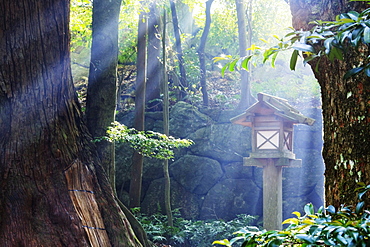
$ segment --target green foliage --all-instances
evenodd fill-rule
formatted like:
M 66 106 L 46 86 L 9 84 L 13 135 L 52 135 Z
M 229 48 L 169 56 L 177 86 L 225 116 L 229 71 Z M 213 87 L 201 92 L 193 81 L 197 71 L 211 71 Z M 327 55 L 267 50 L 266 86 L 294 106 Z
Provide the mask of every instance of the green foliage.
M 337 210 L 334 206 L 329 206 L 326 208 L 320 207 L 315 214 L 313 204 L 307 204 L 304 208 L 305 215 L 301 216 L 300 212 L 292 212 L 296 217 L 285 220 L 282 224 L 290 224 L 287 228 L 281 231 L 274 230 L 274 231 L 259 230 L 256 228 L 245 228 L 234 233 L 238 236 L 230 240 L 225 239 L 213 242 L 213 244 L 218 244 L 231 247 L 236 242 L 243 241 L 242 247 L 255 246 L 333 246 L 369 246 L 370 242 L 370 212 L 364 208 L 364 201 L 361 200 L 364 194 L 370 190 L 370 185 L 365 186 L 362 182 L 357 190 L 359 201 L 355 207 L 343 205 Z
M 255 217 L 243 214 L 230 221 L 226 222 L 222 220 L 212 220 L 202 221 L 186 220 L 180 217 L 179 209 L 174 211 L 174 226 L 170 228 L 167 224 L 167 216 L 159 213 L 149 216 L 140 213 L 140 211 L 136 207 L 134 214 L 142 225 L 150 240 L 156 243 L 162 243 L 180 247 L 182 246 L 187 247 L 209 247 L 214 239 L 231 237 L 230 233 L 239 229 L 244 226 L 252 223 L 255 219 Z
M 370 45 L 370 9 L 367 9 L 362 12 L 351 11 L 338 15 L 335 21 L 316 21 L 311 23 L 316 25 L 309 31 L 295 30 L 294 29 L 283 38 L 278 38 L 278 44 L 272 47 L 265 49 L 263 53 L 259 50 L 255 52 L 252 56 L 262 54 L 264 63 L 270 58 L 273 66 L 279 52 L 287 50 L 293 50 L 290 62 L 290 69 L 295 70 L 299 55 L 304 58 L 303 63 L 305 64 L 314 59 L 325 56 L 331 61 L 344 59 L 344 55 L 349 46 L 359 48 L 363 45 Z M 248 64 L 251 56 L 239 58 L 233 59 L 229 57 L 216 57 L 213 61 L 230 60 L 224 67 L 230 71 L 234 69 L 233 64 L 248 70 Z M 363 61 L 359 61 L 360 66 L 354 65 L 354 68 L 350 70 L 344 75 L 344 80 L 361 72 L 365 73 L 366 76 L 370 76 L 370 65 L 369 61 L 370 55 Z M 320 63 L 318 62 L 315 70 L 317 70 Z
M 112 126 L 108 127 L 107 136 L 96 139 L 96 141 L 106 140 L 112 142 L 127 142 L 133 148 L 141 154 L 145 156 L 160 159 L 170 159 L 174 157 L 173 149 L 178 148 L 187 147 L 193 144 L 192 140 L 184 139 L 177 139 L 171 136 L 166 135 L 161 133 L 150 131 L 139 131 L 133 128 L 129 128 L 126 126 L 117 122 L 113 122 Z
M 92 2 L 89 0 L 72 0 L 71 3 L 71 12 L 70 10 L 71 15 L 70 20 L 71 44 L 72 50 L 73 50 L 80 46 L 86 47 L 90 47 L 91 41 L 92 29 L 91 31 L 92 23 Z

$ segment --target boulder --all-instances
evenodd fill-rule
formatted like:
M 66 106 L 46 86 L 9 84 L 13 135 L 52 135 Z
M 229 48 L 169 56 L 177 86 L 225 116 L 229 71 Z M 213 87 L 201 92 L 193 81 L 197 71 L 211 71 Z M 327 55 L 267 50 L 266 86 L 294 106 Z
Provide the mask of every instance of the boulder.
M 180 138 L 187 138 L 188 135 L 194 132 L 199 128 L 207 126 L 213 122 L 211 118 L 202 113 L 197 110 L 197 108 L 187 103 L 180 101 L 174 105 L 170 112 L 170 122 L 169 120 L 170 128 L 170 135 Z
M 200 214 L 200 219 L 208 219 L 212 218 L 216 219 L 220 218 L 226 220 L 234 219 L 236 215 L 240 214 L 257 215 L 262 215 L 262 190 L 256 186 L 252 180 L 248 179 L 225 179 L 213 187 L 205 197 Z
M 191 155 L 185 155 L 175 162 L 170 166 L 170 173 L 174 180 L 176 181 L 188 191 L 195 194 L 200 195 L 208 194 L 207 193 L 220 179 L 223 175 L 220 163 L 215 160 L 209 158 Z
M 239 125 L 225 124 L 212 124 L 212 125 L 199 129 L 189 136 L 188 138 L 194 141 L 194 145 L 190 146 L 191 153 L 195 155 L 203 156 L 211 158 L 216 160 L 222 163 L 237 162 L 242 162 L 243 157 L 248 157 L 251 149 L 251 139 L 250 128 Z
M 191 193 L 178 183 L 174 180 L 171 180 L 171 205 L 172 209 L 179 209 L 181 213 L 181 216 L 187 219 L 197 219 L 199 216 L 199 210 L 202 199 L 201 196 L 197 195 Z M 164 178 L 160 178 L 152 181 L 148 189 L 145 194 L 144 198 L 141 204 L 141 211 L 147 214 L 154 214 L 158 212 L 165 214 L 164 191 Z

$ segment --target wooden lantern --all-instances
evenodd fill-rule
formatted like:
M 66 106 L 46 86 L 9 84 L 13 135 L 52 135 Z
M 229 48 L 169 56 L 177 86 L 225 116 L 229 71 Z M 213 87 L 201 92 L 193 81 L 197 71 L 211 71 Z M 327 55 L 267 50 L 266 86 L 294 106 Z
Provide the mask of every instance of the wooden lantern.
M 299 165 L 300 161 L 295 159 L 295 156 L 293 152 L 293 124 L 305 124 L 312 125 L 315 120 L 305 116 L 288 104 L 287 100 L 262 93 L 258 93 L 258 102 L 247 109 L 245 113 L 231 119 L 232 123 L 252 127 L 252 152 L 249 157 L 245 159 L 245 165 L 258 165 L 256 164 L 251 164 L 251 159 L 267 159 L 267 158 L 280 159 L 279 165 Z M 257 162 L 263 163 L 263 160 Z

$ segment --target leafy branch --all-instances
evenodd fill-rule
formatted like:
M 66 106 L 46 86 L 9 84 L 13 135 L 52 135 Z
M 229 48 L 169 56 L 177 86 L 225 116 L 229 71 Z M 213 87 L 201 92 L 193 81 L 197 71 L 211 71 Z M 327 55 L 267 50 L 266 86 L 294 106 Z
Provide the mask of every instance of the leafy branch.
M 251 46 L 252 54 L 245 57 L 235 58 L 228 56 L 214 57 L 214 63 L 223 60 L 229 61 L 223 67 L 221 71 L 222 75 L 224 75 L 225 70 L 233 71 L 237 68 L 242 68 L 249 70 L 248 66 L 253 56 L 263 54 L 263 63 L 271 59 L 271 63 L 274 68 L 276 57 L 282 51 L 293 50 L 290 61 L 290 69 L 295 71 L 298 55 L 304 58 L 304 65 L 315 59 L 325 56 L 331 61 L 337 60 L 343 60 L 348 48 L 352 47 L 359 49 L 361 45 L 370 46 L 370 9 L 367 9 L 362 12 L 350 11 L 336 16 L 336 21 L 315 21 L 310 23 L 315 25 L 311 30 L 307 31 L 297 30 L 291 28 L 292 31 L 281 38 L 274 36 L 278 41 L 277 45 L 266 49 L 262 53 L 262 48 L 255 46 Z M 370 64 L 369 62 L 370 56 L 367 56 L 364 60 L 359 59 L 359 65 L 355 66 L 344 75 L 344 80 L 352 76 L 363 72 L 366 76 L 370 77 Z M 317 62 L 315 70 L 317 71 L 320 62 Z
M 137 151 L 141 154 L 145 156 L 160 159 L 169 159 L 174 158 L 174 154 L 173 149 L 187 147 L 193 144 L 193 141 L 186 139 L 177 139 L 171 136 L 166 135 L 161 133 L 150 131 L 139 131 L 133 128 L 129 128 L 126 126 L 117 122 L 113 122 L 112 126 L 108 127 L 107 135 L 96 139 L 95 141 L 100 141 L 104 140 L 112 142 L 116 142 L 129 143 L 131 147 Z

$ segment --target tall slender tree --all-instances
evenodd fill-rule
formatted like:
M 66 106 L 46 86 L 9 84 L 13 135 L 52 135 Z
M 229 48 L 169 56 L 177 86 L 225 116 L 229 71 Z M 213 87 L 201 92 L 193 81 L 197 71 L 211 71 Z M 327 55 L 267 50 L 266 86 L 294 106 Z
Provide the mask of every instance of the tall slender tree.
M 239 52 L 239 55 L 242 57 L 248 56 L 250 52 L 247 51 L 247 48 L 251 45 L 252 33 L 251 23 L 252 19 L 249 13 L 251 13 L 252 0 L 249 3 L 248 14 L 245 5 L 244 0 L 235 0 L 236 6 L 238 25 Z M 240 75 L 240 91 L 241 97 L 238 106 L 239 109 L 245 109 L 252 104 L 251 87 L 250 83 L 251 79 L 251 72 L 241 68 Z M 248 20 L 246 24 L 246 19 Z
M 161 46 L 161 42 L 160 35 L 161 37 L 160 22 L 160 17 L 158 4 L 158 0 L 153 0 L 149 2 L 148 24 L 147 53 L 147 70 L 146 97 L 146 105 L 148 110 L 152 111 L 159 110 L 162 108 L 159 100 L 160 98 L 161 66 L 160 61 Z
M 206 3 L 206 9 L 205 11 L 206 15 L 206 19 L 205 24 L 198 49 L 197 49 L 200 65 L 200 82 L 201 90 L 203 97 L 203 105 L 208 107 L 209 103 L 208 94 L 207 90 L 206 71 L 206 63 L 205 48 L 211 24 L 211 7 L 214 0 L 207 0 Z
M 83 122 L 79 105 L 72 81 L 69 51 L 69 1 L 46 0 L 42 1 L 26 0 L 18 1 L 0 0 L 0 167 L 0 244 L 4 246 L 140 246 L 125 216 L 120 209 L 106 175 L 99 162 L 95 148 Z
M 182 47 L 181 42 L 180 28 L 179 27 L 178 18 L 176 9 L 176 5 L 174 0 L 170 0 L 170 4 L 172 20 L 174 33 L 175 41 L 176 56 L 177 56 L 180 74 L 180 100 L 184 99 L 187 93 L 186 94 L 186 90 L 188 87 L 185 65 L 184 64 L 184 60 Z
M 166 35 L 167 37 L 166 30 L 167 32 L 166 25 L 166 13 L 164 9 L 163 14 L 163 18 L 162 53 L 162 59 L 163 63 L 162 72 L 162 83 L 163 105 L 163 131 L 165 135 L 169 136 L 169 98 L 168 79 L 166 65 L 167 67 L 166 60 Z M 163 160 L 163 167 L 165 182 L 165 208 L 167 216 L 168 224 L 169 226 L 173 227 L 173 218 L 171 205 L 170 194 L 170 185 L 169 164 L 168 159 Z
M 135 113 L 134 128 L 138 130 L 144 130 L 145 112 L 145 101 L 146 83 L 147 69 L 146 65 L 147 57 L 147 17 L 145 12 L 141 12 L 138 25 L 138 40 L 137 63 L 137 76 L 136 80 L 135 101 Z M 129 207 L 131 208 L 140 206 L 142 182 L 143 156 L 139 153 L 135 151 L 133 155 L 131 171 L 130 189 L 129 194 L 130 198 L 130 202 Z

